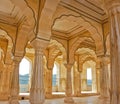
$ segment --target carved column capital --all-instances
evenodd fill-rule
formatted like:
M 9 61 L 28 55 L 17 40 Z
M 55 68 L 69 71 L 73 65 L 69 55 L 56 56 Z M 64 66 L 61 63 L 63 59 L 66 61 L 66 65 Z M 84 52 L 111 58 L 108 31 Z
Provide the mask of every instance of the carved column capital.
M 47 61 L 47 68 L 50 70 L 52 70 L 54 66 L 54 62 L 56 60 L 53 58 L 48 58 Z
M 35 50 L 41 50 L 42 51 L 48 46 L 49 42 L 49 41 L 44 40 L 37 38 L 35 38 L 31 43 L 31 44 Z
M 21 56 L 14 56 L 13 58 L 13 62 L 16 63 L 18 63 L 18 65 L 21 61 L 23 57 Z
M 110 62 L 110 57 L 106 56 L 100 56 L 102 57 L 98 57 L 98 62 L 96 63 L 100 65 L 102 62 L 104 65 L 108 65 Z
M 78 72 L 80 72 L 81 73 L 83 69 L 83 63 L 81 62 L 79 63 L 78 64 Z
M 96 69 L 100 69 L 100 61 L 101 60 L 97 59 L 96 64 Z
M 74 64 L 69 64 L 71 63 L 67 64 L 64 64 L 67 69 L 67 70 L 71 70 L 71 69 L 73 65 Z

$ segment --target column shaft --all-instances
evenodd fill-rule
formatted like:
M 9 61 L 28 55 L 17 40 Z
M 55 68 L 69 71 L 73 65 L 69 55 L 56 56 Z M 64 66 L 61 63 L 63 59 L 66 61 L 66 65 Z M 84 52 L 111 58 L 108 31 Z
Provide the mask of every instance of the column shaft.
M 52 98 L 52 69 L 48 70 L 47 68 L 46 75 L 46 97 L 48 98 Z
M 19 98 L 18 99 L 19 95 L 19 64 L 21 59 L 18 58 L 20 57 L 15 57 L 14 62 L 14 68 L 12 76 L 11 90 L 10 93 L 10 101 L 9 99 L 10 104 L 19 104 L 19 100 L 18 102 Z
M 37 49 L 35 49 L 35 56 L 34 67 L 32 75 L 32 80 L 30 92 L 30 103 L 33 104 L 43 104 L 45 100 L 44 86 L 43 79 L 44 79 L 43 72 L 43 49 L 39 48 Z
M 97 93 L 100 93 L 100 68 L 96 68 L 97 73 L 96 71 L 97 79 Z
M 66 78 L 67 76 L 66 81 L 66 96 L 64 100 L 65 103 L 74 103 L 74 100 L 72 98 L 72 84 L 71 71 L 72 65 L 70 64 L 71 65 L 68 64 L 66 65 L 65 65 L 67 69 L 67 74 Z
M 111 86 L 110 93 L 111 99 L 110 97 L 111 101 L 110 100 L 111 104 L 120 104 L 120 82 L 119 84 L 120 80 L 120 1 L 118 0 L 106 0 L 105 2 L 105 6 L 107 10 L 109 15 L 110 25 L 110 43 L 111 47 L 110 45 L 111 49 L 110 47 L 111 55 Z
M 32 46 L 34 47 L 35 51 L 34 66 L 32 74 L 32 75 L 31 79 L 32 78 L 30 93 L 30 103 L 33 104 L 43 104 L 45 100 L 44 81 L 44 76 L 43 72 L 44 74 L 43 63 L 43 52 L 46 47 L 47 46 L 49 41 L 47 41 L 37 38 L 35 38 L 31 43 Z
M 109 87 L 110 80 L 109 75 L 108 64 L 107 59 L 108 58 L 104 57 L 101 59 L 101 63 L 100 76 L 100 92 L 101 98 L 109 98 L 109 93 L 110 85 Z

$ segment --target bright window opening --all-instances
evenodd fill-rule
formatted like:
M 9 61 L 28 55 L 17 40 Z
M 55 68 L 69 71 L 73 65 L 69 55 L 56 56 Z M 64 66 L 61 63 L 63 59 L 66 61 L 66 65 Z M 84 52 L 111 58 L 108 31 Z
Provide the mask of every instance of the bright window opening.
M 91 68 L 87 68 L 87 85 L 90 85 L 91 87 L 92 83 L 92 69 Z
M 29 87 L 30 85 L 29 84 L 30 80 L 29 82 L 30 77 L 29 79 L 30 71 L 30 63 L 27 59 L 23 58 L 20 64 L 19 69 L 19 77 L 20 89 L 20 93 L 28 93 L 29 91 Z
M 52 82 L 52 86 L 56 86 L 57 84 L 57 67 L 55 63 L 53 69 Z

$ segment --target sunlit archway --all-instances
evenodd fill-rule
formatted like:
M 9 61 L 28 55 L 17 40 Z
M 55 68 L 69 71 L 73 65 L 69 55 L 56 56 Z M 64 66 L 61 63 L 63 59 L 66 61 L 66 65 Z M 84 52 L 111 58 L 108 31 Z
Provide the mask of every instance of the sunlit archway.
M 20 93 L 29 93 L 30 87 L 30 83 L 31 69 L 31 63 L 27 58 L 23 58 L 19 66 L 19 79 L 20 89 Z
M 58 64 L 60 63 L 55 62 L 54 65 L 52 72 L 52 94 L 65 94 L 66 80 L 65 82 L 66 76 L 65 77 L 66 73 L 66 72 L 63 68 L 62 70 L 63 65 Z
M 96 74 L 96 67 L 94 66 L 96 66 L 95 62 L 91 60 L 92 61 L 86 61 L 83 65 L 83 69 L 81 82 L 82 86 L 82 93 L 97 93 L 97 82 L 96 77 L 97 79 Z

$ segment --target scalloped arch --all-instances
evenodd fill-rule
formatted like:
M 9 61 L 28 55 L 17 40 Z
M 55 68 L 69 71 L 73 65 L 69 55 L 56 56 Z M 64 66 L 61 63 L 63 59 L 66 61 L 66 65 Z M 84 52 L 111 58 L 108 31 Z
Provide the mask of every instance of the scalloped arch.
M 6 29 L 5 29 L 1 27 L 0 26 L 0 31 L 3 31 L 5 38 L 8 39 L 9 43 L 8 41 L 8 46 L 12 46 L 13 48 L 14 45 L 12 37 L 10 37 L 10 36 Z M 0 35 L 1 35 L 1 34 L 0 33 Z
M 63 14 L 65 15 L 61 15 L 61 16 L 56 18 L 54 21 L 52 26 L 54 26 L 55 22 L 58 20 L 62 20 L 67 19 L 67 20 L 76 22 L 83 27 L 84 27 L 84 29 L 88 30 L 91 34 L 92 39 L 95 41 L 96 49 L 96 51 L 100 52 L 98 51 L 102 52 L 99 50 L 103 50 L 102 38 L 96 27 L 91 23 L 84 18 L 80 16 L 76 16 L 71 14 L 67 15 Z M 77 42 L 76 44 L 78 44 Z
M 62 43 L 61 43 L 58 41 L 54 39 L 51 39 L 50 42 L 51 43 L 55 45 L 57 45 L 58 49 L 59 48 L 63 55 L 63 61 L 66 62 L 66 61 L 67 57 L 66 59 L 67 55 L 66 54 L 66 50 Z

